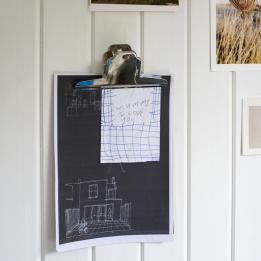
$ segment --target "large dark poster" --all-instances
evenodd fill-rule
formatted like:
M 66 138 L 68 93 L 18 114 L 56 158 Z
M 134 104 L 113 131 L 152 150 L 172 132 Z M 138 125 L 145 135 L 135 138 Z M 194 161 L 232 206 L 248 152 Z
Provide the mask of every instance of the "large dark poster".
M 123 87 L 123 86 L 83 89 L 77 89 L 73 86 L 80 81 L 94 78 L 98 76 L 70 75 L 56 75 L 55 80 L 55 143 L 56 165 L 56 220 L 57 250 L 61 251 L 71 249 L 102 244 L 109 242 L 148 242 L 169 240 L 173 231 L 170 209 L 169 144 L 169 113 L 170 77 L 165 77 L 169 83 L 164 85 L 135 86 Z

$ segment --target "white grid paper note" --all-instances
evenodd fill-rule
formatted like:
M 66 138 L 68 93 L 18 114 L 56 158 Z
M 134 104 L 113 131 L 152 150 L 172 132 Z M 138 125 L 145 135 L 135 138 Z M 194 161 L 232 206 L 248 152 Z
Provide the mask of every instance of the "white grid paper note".
M 150 87 L 148 88 L 134 88 L 106 89 L 102 90 L 102 101 L 101 124 L 101 154 L 100 163 L 124 163 L 139 162 L 160 161 L 160 118 L 161 96 L 161 87 Z

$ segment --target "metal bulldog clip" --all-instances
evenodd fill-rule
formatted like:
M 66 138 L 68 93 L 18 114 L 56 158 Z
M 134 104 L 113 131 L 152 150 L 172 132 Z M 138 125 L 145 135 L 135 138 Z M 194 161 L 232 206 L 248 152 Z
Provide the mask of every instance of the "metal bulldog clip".
M 151 75 L 141 75 L 141 59 L 137 56 L 136 52 L 132 50 L 131 46 L 127 44 L 116 44 L 110 46 L 108 50 L 104 55 L 104 69 L 103 76 L 100 78 L 78 82 L 75 86 L 75 88 L 83 88 L 104 86 L 113 85 L 125 85 L 148 84 L 165 84 L 168 82 L 159 76 Z

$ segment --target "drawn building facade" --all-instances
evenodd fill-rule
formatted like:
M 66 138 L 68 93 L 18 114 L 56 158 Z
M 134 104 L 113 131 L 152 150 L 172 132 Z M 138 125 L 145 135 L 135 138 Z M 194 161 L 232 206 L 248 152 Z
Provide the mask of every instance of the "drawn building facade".
M 65 96 L 66 98 L 66 117 L 70 118 L 73 117 L 78 117 L 80 113 L 81 112 L 85 111 L 92 112 L 100 111 L 101 105 L 101 100 L 97 98 L 97 90 L 91 90 L 87 92 L 82 92 L 76 89 L 72 89 L 70 85 L 69 85 L 66 90 Z
M 67 233 L 67 236 L 72 236 L 83 234 L 89 234 L 92 228 L 95 226 L 96 232 L 99 231 L 99 227 L 103 228 L 102 232 L 106 232 L 106 228 L 111 229 L 112 231 L 120 226 L 126 230 L 130 229 L 131 203 L 123 203 L 122 199 L 117 197 L 117 185 L 114 177 L 112 177 L 110 181 L 107 179 L 99 180 L 81 181 L 74 183 L 69 183 L 65 185 L 66 189 L 66 205 L 69 206 L 65 211 L 65 224 Z

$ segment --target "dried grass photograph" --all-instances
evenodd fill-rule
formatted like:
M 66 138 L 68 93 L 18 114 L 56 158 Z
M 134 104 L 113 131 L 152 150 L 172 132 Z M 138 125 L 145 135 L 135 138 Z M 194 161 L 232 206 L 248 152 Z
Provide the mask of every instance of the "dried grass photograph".
M 261 64 L 261 0 L 216 0 L 216 33 L 215 35 L 216 39 L 216 64 L 257 64 Z
M 92 0 L 92 3 L 95 4 L 113 4 L 130 5 L 177 5 L 179 4 L 179 0 Z

